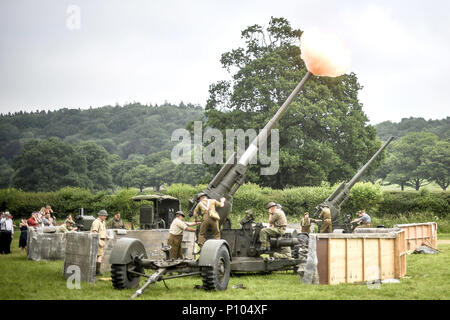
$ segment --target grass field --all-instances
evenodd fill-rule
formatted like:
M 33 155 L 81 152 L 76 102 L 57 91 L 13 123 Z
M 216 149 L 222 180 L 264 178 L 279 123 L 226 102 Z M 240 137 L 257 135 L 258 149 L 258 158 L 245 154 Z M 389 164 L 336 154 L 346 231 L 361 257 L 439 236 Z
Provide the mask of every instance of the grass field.
M 266 275 L 250 275 L 232 276 L 227 291 L 215 292 L 208 292 L 192 288 L 197 284 L 201 284 L 201 277 L 190 277 L 167 281 L 168 291 L 160 281 L 144 293 L 139 299 L 160 300 L 219 300 L 223 299 L 234 300 L 302 300 L 321 299 L 325 300 L 340 299 L 354 300 L 403 299 L 450 299 L 450 244 L 441 244 L 438 249 L 442 252 L 437 255 L 408 255 L 407 260 L 407 276 L 403 278 L 399 284 L 381 284 L 378 288 L 364 284 L 318 285 L 304 285 L 299 282 L 299 278 L 291 272 L 278 272 Z M 12 244 L 12 255 L 0 255 L 0 300 L 31 299 L 60 300 L 128 299 L 135 291 L 129 290 L 118 291 L 113 289 L 110 281 L 102 281 L 98 280 L 95 284 L 81 283 L 81 289 L 68 289 L 66 281 L 62 275 L 63 261 L 27 261 L 25 252 L 21 252 L 18 246 L 18 233 Z M 450 239 L 450 234 L 440 234 L 438 239 Z M 233 289 L 232 285 L 243 284 L 246 289 Z

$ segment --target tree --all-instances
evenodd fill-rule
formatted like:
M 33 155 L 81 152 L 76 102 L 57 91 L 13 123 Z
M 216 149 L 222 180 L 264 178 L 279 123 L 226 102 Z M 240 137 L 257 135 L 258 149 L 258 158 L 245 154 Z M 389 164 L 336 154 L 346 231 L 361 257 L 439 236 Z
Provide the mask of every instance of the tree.
M 386 139 L 390 136 L 402 137 L 411 132 L 431 132 L 437 135 L 442 139 L 450 138 L 450 117 L 447 117 L 441 120 L 428 120 L 428 121 L 423 118 L 417 118 L 412 117 L 408 118 L 404 118 L 398 123 L 394 123 L 391 121 L 385 121 L 376 125 L 377 132 L 380 139 Z
M 74 149 L 71 145 L 65 144 L 58 138 L 51 138 L 46 140 L 34 140 L 27 142 L 21 152 L 13 161 L 13 168 L 15 171 L 12 177 L 12 186 L 27 191 L 54 191 L 66 186 L 92 188 L 92 182 L 88 177 L 87 162 L 85 157 Z
M 404 186 L 409 186 L 414 187 L 417 191 L 422 186 L 428 184 L 427 178 L 429 177 L 427 165 L 426 167 L 425 162 L 426 154 L 425 149 L 435 146 L 438 140 L 438 136 L 429 132 L 411 132 L 400 139 L 392 143 L 390 154 L 386 162 L 386 166 L 390 168 L 391 172 L 387 175 L 386 180 L 393 184 L 399 184 L 404 191 Z
M 86 159 L 87 167 L 87 172 L 90 179 L 92 183 L 94 190 L 102 190 L 107 189 L 112 187 L 112 180 L 110 164 L 110 158 L 109 154 L 104 147 L 100 146 L 95 143 L 90 141 L 80 142 L 74 149 Z
M 176 165 L 170 159 L 163 158 L 160 163 L 159 163 L 152 168 L 151 184 L 157 192 L 160 190 L 161 185 L 166 184 L 170 184 L 175 181 Z
M 131 186 L 127 184 L 129 180 L 124 179 L 125 174 L 126 174 L 134 168 L 138 166 L 141 162 L 137 160 L 121 160 L 114 162 L 111 166 L 111 172 L 113 180 L 113 183 L 118 186 L 121 186 L 129 187 Z
M 435 182 L 445 191 L 450 184 L 450 140 L 448 139 L 446 140 L 439 141 L 434 145 L 432 145 L 425 148 L 424 153 L 424 160 L 422 164 L 424 172 L 425 171 L 429 179 Z
M 141 193 L 144 187 L 152 186 L 151 181 L 155 171 L 151 169 L 145 165 L 141 164 L 124 174 L 123 179 L 123 183 L 128 186 L 132 187 L 134 186 L 139 187 Z
M 318 185 L 323 181 L 335 182 L 350 178 L 361 165 L 367 161 L 380 145 L 375 128 L 367 124 L 368 120 L 357 97 L 361 87 L 355 74 L 351 73 L 337 78 L 312 77 L 281 120 L 278 126 L 280 133 L 280 169 L 275 176 L 259 176 L 260 166 L 251 166 L 248 175 L 249 180 L 264 185 L 280 188 L 287 186 Z M 233 81 L 220 81 L 211 85 L 206 108 L 206 125 L 220 130 L 235 129 L 262 128 L 276 112 L 307 71 L 301 58 L 298 44 L 301 30 L 293 29 L 285 18 L 272 18 L 266 29 L 258 25 L 250 26 L 241 33 L 246 46 L 222 54 L 221 63 L 232 75 Z M 369 171 L 376 169 L 374 164 Z
M 10 184 L 11 179 L 14 172 L 14 171 L 7 161 L 4 158 L 0 158 L 0 188 L 8 188 Z

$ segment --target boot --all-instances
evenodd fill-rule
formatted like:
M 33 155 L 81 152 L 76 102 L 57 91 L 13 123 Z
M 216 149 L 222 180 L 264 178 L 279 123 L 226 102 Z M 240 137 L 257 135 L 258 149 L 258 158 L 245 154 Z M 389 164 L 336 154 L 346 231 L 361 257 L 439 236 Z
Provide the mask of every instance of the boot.
M 96 265 L 96 276 L 100 276 L 103 274 L 100 272 L 101 262 L 97 262 Z

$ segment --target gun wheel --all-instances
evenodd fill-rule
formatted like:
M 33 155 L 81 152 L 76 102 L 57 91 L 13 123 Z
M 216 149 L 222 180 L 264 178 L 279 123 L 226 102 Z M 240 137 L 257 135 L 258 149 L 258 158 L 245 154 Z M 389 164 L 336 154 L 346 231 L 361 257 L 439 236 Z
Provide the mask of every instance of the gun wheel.
M 221 246 L 217 253 L 214 265 L 211 267 L 202 267 L 201 273 L 203 284 L 203 288 L 206 290 L 226 290 L 227 288 L 230 276 L 230 260 L 229 253 L 225 246 Z
M 133 273 L 129 272 L 131 270 L 142 273 L 144 273 L 143 268 L 138 270 L 133 262 L 127 265 L 123 265 L 115 264 L 111 265 L 111 275 L 113 287 L 118 290 L 136 288 L 139 284 L 140 280 L 140 276 Z

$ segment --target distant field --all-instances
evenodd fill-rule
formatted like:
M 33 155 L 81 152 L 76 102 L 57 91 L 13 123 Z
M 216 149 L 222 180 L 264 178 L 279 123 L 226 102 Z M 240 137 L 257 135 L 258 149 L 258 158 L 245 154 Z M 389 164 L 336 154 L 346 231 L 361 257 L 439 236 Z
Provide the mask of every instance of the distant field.
M 299 278 L 291 272 L 278 272 L 266 275 L 256 275 L 232 276 L 227 291 L 215 292 L 209 292 L 193 289 L 194 285 L 202 284 L 199 276 L 166 281 L 170 290 L 166 289 L 162 283 L 158 283 L 143 294 L 139 299 L 156 300 L 160 299 L 171 300 L 220 300 L 224 299 L 233 300 L 330 300 L 343 299 L 354 300 L 401 299 L 450 299 L 450 274 L 447 269 L 450 264 L 450 245 L 439 245 L 441 253 L 437 255 L 407 255 L 407 276 L 398 284 L 383 284 L 378 287 L 369 286 L 365 284 L 319 285 L 304 285 L 299 282 Z M 82 283 L 80 289 L 68 289 L 65 280 L 62 275 L 63 261 L 26 261 L 26 254 L 18 249 L 18 233 L 12 244 L 13 254 L 6 256 L 0 255 L 0 300 L 28 299 L 67 300 L 128 299 L 135 290 L 114 290 L 110 281 L 98 281 L 94 284 Z M 233 289 L 232 285 L 243 284 L 246 289 Z M 450 234 L 443 234 L 438 237 L 450 239 Z M 103 276 L 108 278 L 109 274 Z
M 424 189 L 426 189 L 431 192 L 441 192 L 443 191 L 441 187 L 437 184 L 434 182 L 420 188 L 419 191 L 419 192 Z M 385 191 L 402 191 L 400 185 L 383 185 L 382 188 Z M 416 191 L 415 188 L 407 186 L 404 189 L 404 191 Z

